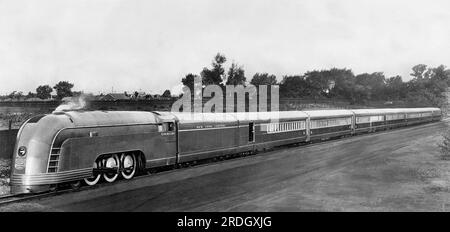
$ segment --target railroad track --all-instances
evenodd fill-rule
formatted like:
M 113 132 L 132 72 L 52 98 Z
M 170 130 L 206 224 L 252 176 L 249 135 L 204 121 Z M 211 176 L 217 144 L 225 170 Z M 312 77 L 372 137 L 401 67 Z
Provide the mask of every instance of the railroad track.
M 159 173 L 163 174 L 175 171 L 181 168 L 198 167 L 205 166 L 211 164 L 217 163 L 221 161 L 242 159 L 249 158 L 257 154 L 263 154 L 272 151 L 282 150 L 282 149 L 301 146 L 302 147 L 308 147 L 317 146 L 323 143 L 333 141 L 344 141 L 353 139 L 364 138 L 364 137 L 379 134 L 386 134 L 394 132 L 398 130 L 407 130 L 416 129 L 419 127 L 424 127 L 450 121 L 450 118 L 446 118 L 439 122 L 430 123 L 404 128 L 398 128 L 373 132 L 374 133 L 361 134 L 356 137 L 352 136 L 347 136 L 339 138 L 332 138 L 327 140 L 319 141 L 312 143 L 304 143 L 287 145 L 270 149 L 265 152 L 257 153 L 252 153 L 234 154 L 187 163 L 183 163 L 176 166 L 169 166 L 158 168 L 147 169 L 144 173 L 137 176 L 134 179 L 146 178 L 154 174 Z M 112 185 L 124 181 L 129 181 L 127 180 L 118 180 L 113 183 L 102 183 L 92 186 L 82 186 L 77 189 L 72 189 L 69 184 L 62 184 L 62 188 L 55 191 L 51 191 L 33 194 L 11 194 L 0 196 L 0 207 L 8 204 L 40 199 L 41 198 L 60 195 L 71 192 L 78 191 L 84 191 L 84 190 L 100 188 Z
M 0 207 L 7 204 L 12 203 L 29 200 L 40 198 L 52 195 L 56 193 L 43 193 L 39 194 L 32 195 L 16 194 L 11 194 L 0 196 Z

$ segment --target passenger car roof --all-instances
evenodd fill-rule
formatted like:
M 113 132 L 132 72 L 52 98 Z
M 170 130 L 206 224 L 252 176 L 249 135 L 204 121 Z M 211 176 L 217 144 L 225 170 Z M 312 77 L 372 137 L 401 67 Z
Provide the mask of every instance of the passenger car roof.
M 310 111 L 302 111 L 311 117 L 312 118 L 333 117 L 346 116 L 352 116 L 353 114 L 353 112 L 349 110 L 312 110 Z
M 242 112 L 234 113 L 236 118 L 240 121 L 251 121 L 281 119 L 303 119 L 308 117 L 309 116 L 305 113 L 301 111 L 277 111 L 273 112 L 247 112 L 249 113 Z
M 182 113 L 184 112 L 176 113 L 171 113 L 176 116 L 181 123 L 189 123 L 212 122 L 226 122 L 249 121 L 258 121 L 263 120 L 265 121 L 273 119 L 292 119 L 299 118 L 303 119 L 308 117 L 308 115 L 301 111 L 282 111 L 278 112 L 245 112 L 223 113 Z

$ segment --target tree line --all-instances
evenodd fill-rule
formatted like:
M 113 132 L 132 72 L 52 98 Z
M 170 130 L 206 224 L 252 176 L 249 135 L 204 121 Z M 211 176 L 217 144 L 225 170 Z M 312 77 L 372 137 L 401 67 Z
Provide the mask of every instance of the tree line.
M 8 95 L 9 98 L 14 99 L 21 99 L 22 97 L 29 98 L 50 99 L 52 96 L 53 89 L 54 90 L 56 91 L 56 99 L 60 100 L 65 97 L 70 97 L 74 95 L 75 94 L 80 94 L 77 92 L 73 92 L 72 89 L 75 85 L 67 81 L 61 81 L 51 88 L 50 85 L 41 85 L 36 88 L 36 92 L 34 93 L 30 91 L 28 94 L 24 95 L 23 92 L 19 91 L 14 91 L 9 94 Z
M 7 95 L 8 98 L 15 99 L 28 98 L 26 99 L 33 98 L 38 98 L 43 100 L 52 98 L 52 93 L 54 89 L 56 93 L 55 99 L 60 100 L 66 97 L 78 96 L 83 93 L 79 91 L 73 91 L 74 84 L 67 81 L 59 81 L 56 85 L 52 87 L 49 85 L 41 85 L 36 88 L 36 92 L 34 93 L 30 91 L 27 95 L 20 91 L 14 91 Z M 129 94 L 125 90 L 124 95 L 131 98 L 137 99 L 139 95 L 139 92 L 135 91 Z M 170 90 L 165 90 L 161 96 L 163 97 L 170 98 L 171 94 Z M 146 94 L 145 99 L 150 98 L 150 94 Z M 99 95 L 103 97 L 103 94 Z
M 351 69 L 343 68 L 336 68 L 308 71 L 300 75 L 284 75 L 279 83 L 275 75 L 263 72 L 255 73 L 248 82 L 244 67 L 236 62 L 232 62 L 229 68 L 225 69 L 226 58 L 224 54 L 217 53 L 212 62 L 210 67 L 204 67 L 198 75 L 190 73 L 181 79 L 182 84 L 193 90 L 195 77 L 200 77 L 203 85 L 218 85 L 223 87 L 227 85 L 246 85 L 251 84 L 255 86 L 264 85 L 280 85 L 280 98 L 288 98 L 345 100 L 353 104 L 363 104 L 373 101 L 402 101 L 411 106 L 443 106 L 447 101 L 445 93 L 450 84 L 450 70 L 443 65 L 436 67 L 429 67 L 424 64 L 419 64 L 412 67 L 411 74 L 412 79 L 405 82 L 401 76 L 386 77 L 383 72 L 365 73 L 355 75 Z M 7 96 L 14 99 L 37 97 L 41 99 L 50 99 L 54 89 L 56 93 L 56 98 L 60 100 L 65 97 L 75 96 L 81 93 L 72 91 L 74 84 L 67 81 L 60 81 L 55 86 L 41 85 L 36 88 L 36 93 L 29 92 L 26 96 L 22 92 L 14 91 Z M 167 89 L 162 95 L 170 98 L 171 94 Z
M 399 75 L 390 77 L 386 77 L 383 72 L 365 73 L 355 75 L 351 69 L 343 68 L 333 68 L 329 69 L 308 71 L 301 75 L 285 75 L 279 83 L 275 75 L 266 73 L 255 73 L 249 82 L 247 79 L 243 66 L 235 62 L 226 70 L 224 66 L 227 60 L 225 55 L 218 53 L 214 58 L 210 67 L 204 67 L 200 74 L 203 86 L 215 84 L 224 87 L 224 85 L 246 85 L 251 84 L 255 86 L 264 85 L 279 85 L 280 98 L 330 99 L 346 100 L 352 104 L 364 104 L 371 101 L 402 101 L 407 103 L 412 106 L 436 106 L 440 107 L 447 103 L 445 93 L 450 83 L 450 70 L 443 65 L 436 67 L 429 67 L 424 64 L 415 65 L 412 69 L 411 75 L 412 79 L 406 82 Z M 182 84 L 193 90 L 194 84 L 194 78 L 199 75 L 190 73 L 181 79 Z

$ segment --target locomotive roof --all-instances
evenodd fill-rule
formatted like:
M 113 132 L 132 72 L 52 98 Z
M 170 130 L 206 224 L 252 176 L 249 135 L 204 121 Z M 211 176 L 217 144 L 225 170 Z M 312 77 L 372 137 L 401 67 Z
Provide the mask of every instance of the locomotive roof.
M 157 123 L 158 121 L 157 117 L 153 113 L 149 112 L 135 111 L 69 111 L 61 114 L 68 115 L 76 126 L 104 126 L 126 124 L 140 124 Z

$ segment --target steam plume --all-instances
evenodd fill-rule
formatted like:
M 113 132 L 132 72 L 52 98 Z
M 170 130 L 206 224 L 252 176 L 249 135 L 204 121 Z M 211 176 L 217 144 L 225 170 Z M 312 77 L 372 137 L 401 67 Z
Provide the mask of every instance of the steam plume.
M 86 107 L 86 101 L 84 96 L 82 94 L 81 96 L 72 98 L 68 101 L 66 101 L 57 107 L 52 113 L 59 112 L 74 110 L 78 110 L 82 109 Z

